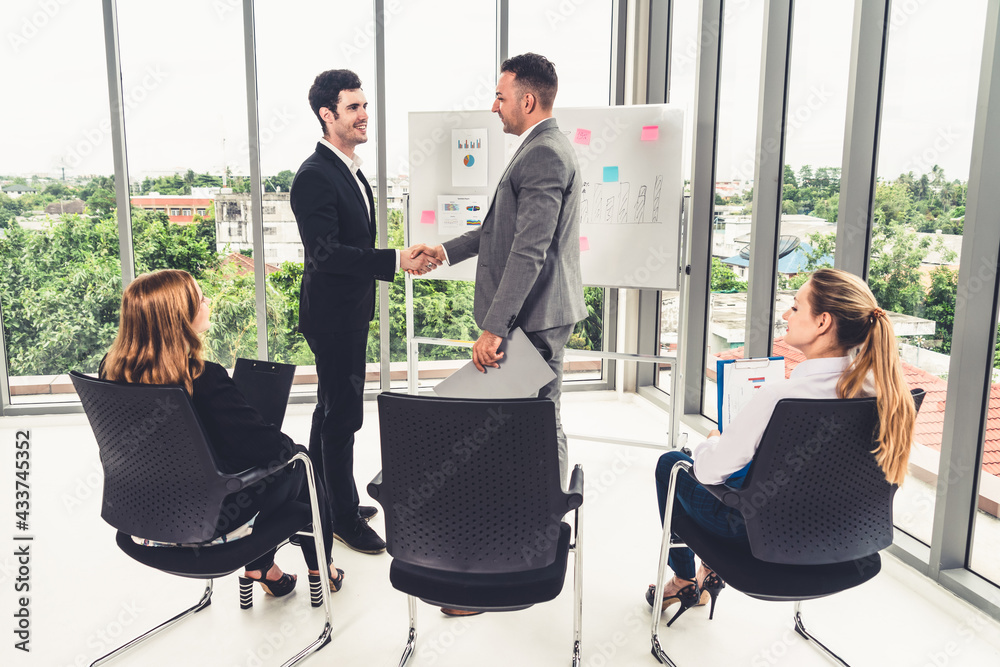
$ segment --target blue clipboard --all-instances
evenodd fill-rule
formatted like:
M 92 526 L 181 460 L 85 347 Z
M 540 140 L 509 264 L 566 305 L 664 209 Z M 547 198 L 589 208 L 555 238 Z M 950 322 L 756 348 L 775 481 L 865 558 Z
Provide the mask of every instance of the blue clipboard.
M 784 357 L 780 356 L 765 357 L 744 359 L 721 359 L 717 360 L 716 376 L 717 388 L 717 421 L 720 432 L 724 430 L 723 410 L 724 400 L 726 394 L 725 381 L 725 367 L 730 364 L 758 362 L 783 361 Z

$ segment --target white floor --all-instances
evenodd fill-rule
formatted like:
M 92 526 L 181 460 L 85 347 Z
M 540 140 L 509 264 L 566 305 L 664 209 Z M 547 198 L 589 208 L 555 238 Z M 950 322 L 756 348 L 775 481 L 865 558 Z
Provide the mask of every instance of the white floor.
M 203 589 L 200 582 L 167 576 L 132 562 L 114 546 L 113 530 L 100 520 L 101 475 L 95 443 L 83 415 L 0 418 L 0 506 L 8 528 L 0 532 L 0 637 L 0 664 L 63 667 L 86 665 L 112 647 L 195 602 Z M 583 540 L 585 560 L 584 665 L 657 665 L 649 653 L 649 613 L 642 594 L 655 577 L 659 532 L 652 472 L 658 455 L 655 450 L 570 440 L 571 461 L 583 464 L 587 481 Z M 806 625 L 853 665 L 977 666 L 1000 665 L 1000 624 L 887 556 L 882 574 L 863 587 L 804 605 Z M 279 665 L 319 633 L 322 615 L 310 607 L 304 586 L 286 599 L 265 598 L 257 588 L 255 606 L 247 613 L 238 608 L 235 575 L 217 582 L 213 605 L 112 664 L 262 666 Z M 569 665 L 572 635 L 572 595 L 569 581 L 557 601 L 515 613 L 452 619 L 425 605 L 420 606 L 418 647 L 412 665 Z M 666 649 L 679 665 L 809 666 L 830 664 L 791 630 L 791 604 L 759 602 L 728 589 L 721 595 L 714 622 L 703 608 L 691 610 L 661 636 Z M 359 555 L 336 543 L 336 563 L 347 571 L 346 588 L 334 596 L 335 628 L 333 643 L 309 660 L 306 665 L 396 665 L 406 636 L 406 601 L 388 583 L 389 555 Z M 568 431 L 664 442 L 667 417 L 640 399 L 601 392 L 566 394 L 562 416 Z M 17 430 L 30 429 L 30 525 L 26 534 L 15 529 L 14 465 Z M 376 404 L 366 402 L 366 424 L 357 443 L 357 477 L 360 489 L 379 469 Z M 16 535 L 31 535 L 30 592 L 17 592 Z M 15 649 L 15 615 L 23 595 L 30 596 L 30 654 Z M 307 440 L 309 406 L 290 406 L 285 430 L 299 442 Z M 277 560 L 288 571 L 304 574 L 305 567 L 297 550 L 283 549 Z M 381 516 L 372 522 L 382 532 Z

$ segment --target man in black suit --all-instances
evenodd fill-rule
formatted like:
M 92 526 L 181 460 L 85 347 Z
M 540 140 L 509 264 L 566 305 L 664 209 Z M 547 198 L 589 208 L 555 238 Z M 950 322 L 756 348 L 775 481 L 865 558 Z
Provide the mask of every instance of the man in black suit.
M 300 294 L 299 331 L 304 335 L 315 356 L 318 379 L 318 400 L 313 419 L 308 450 L 315 466 L 321 471 L 330 502 L 335 536 L 351 548 L 364 553 L 380 553 L 386 544 L 366 522 L 378 511 L 373 507 L 361 507 L 353 472 L 354 433 L 362 427 L 366 348 L 370 322 L 374 316 L 376 279 L 390 281 L 399 267 L 418 274 L 434 266 L 436 261 L 407 250 L 376 249 L 376 216 L 371 188 L 360 169 L 361 159 L 353 153 L 356 146 L 367 141 L 367 101 L 357 74 L 348 70 L 329 70 L 317 76 L 309 92 L 309 101 L 324 131 L 314 153 L 300 167 L 291 186 L 290 200 L 304 247 L 304 272 Z

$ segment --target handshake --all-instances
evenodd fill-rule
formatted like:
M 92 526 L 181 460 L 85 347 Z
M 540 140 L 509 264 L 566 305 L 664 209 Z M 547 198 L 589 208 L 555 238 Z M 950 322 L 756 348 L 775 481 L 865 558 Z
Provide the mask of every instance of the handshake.
M 400 267 L 411 275 L 423 275 L 444 263 L 446 258 L 443 246 L 439 245 L 432 247 L 425 244 L 415 244 L 406 249 L 400 250 Z

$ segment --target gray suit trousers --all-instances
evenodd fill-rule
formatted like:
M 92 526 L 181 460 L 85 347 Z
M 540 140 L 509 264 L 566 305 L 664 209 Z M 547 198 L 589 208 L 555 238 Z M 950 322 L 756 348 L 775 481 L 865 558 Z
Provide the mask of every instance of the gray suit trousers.
M 546 361 L 557 377 L 540 389 L 538 394 L 539 398 L 547 398 L 555 402 L 555 411 L 558 453 L 561 482 L 565 488 L 568 478 L 568 453 L 567 440 L 561 424 L 560 409 L 561 387 L 563 372 L 564 349 L 576 325 L 571 324 L 533 332 L 525 332 L 528 338 Z

